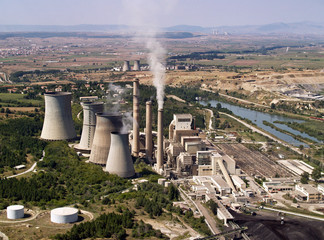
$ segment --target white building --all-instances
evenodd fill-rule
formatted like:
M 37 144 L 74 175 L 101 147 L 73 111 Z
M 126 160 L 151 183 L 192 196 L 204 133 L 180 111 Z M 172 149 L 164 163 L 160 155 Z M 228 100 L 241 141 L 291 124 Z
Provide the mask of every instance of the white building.
M 317 202 L 322 200 L 322 194 L 314 187 L 308 184 L 297 184 L 295 187 L 296 191 L 298 192 L 297 199 L 300 200 L 310 202 Z
M 190 114 L 174 114 L 175 130 L 191 130 L 192 119 L 192 115 Z
M 231 177 L 234 184 L 237 188 L 242 189 L 240 190 L 246 189 L 246 184 L 240 177 L 236 175 L 232 175 Z

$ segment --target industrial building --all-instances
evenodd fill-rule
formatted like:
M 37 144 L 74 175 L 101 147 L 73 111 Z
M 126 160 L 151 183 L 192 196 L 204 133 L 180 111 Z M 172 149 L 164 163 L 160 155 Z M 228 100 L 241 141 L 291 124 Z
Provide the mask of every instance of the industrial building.
M 76 138 L 76 134 L 72 117 L 71 102 L 71 93 L 67 92 L 49 92 L 44 94 L 45 98 L 45 114 L 42 132 L 41 135 L 41 139 L 50 140 L 71 140 Z
M 321 192 L 320 192 L 314 187 L 308 184 L 297 184 L 295 187 L 297 194 L 296 196 L 297 200 L 309 202 L 316 202 L 321 201 L 323 200 L 323 196 Z
M 69 223 L 73 223 L 77 221 L 78 219 L 78 209 L 70 207 L 60 207 L 62 208 L 58 208 L 51 210 L 50 214 L 51 216 L 51 222 L 55 223 L 64 224 Z

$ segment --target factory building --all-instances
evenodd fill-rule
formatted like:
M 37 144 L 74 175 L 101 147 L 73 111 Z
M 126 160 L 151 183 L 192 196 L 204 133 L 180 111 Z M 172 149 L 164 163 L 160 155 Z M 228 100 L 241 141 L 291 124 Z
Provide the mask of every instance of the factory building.
M 197 136 L 198 134 L 198 130 L 192 129 L 193 121 L 192 115 L 190 114 L 173 114 L 173 119 L 169 126 L 169 139 L 174 141 L 181 142 L 181 137 L 184 136 Z
M 76 138 L 76 134 L 72 117 L 71 102 L 71 93 L 67 92 L 49 92 L 44 94 L 45 98 L 45 114 L 42 132 L 41 135 L 41 139 L 50 140 L 71 140 Z
M 237 175 L 232 175 L 231 177 L 234 184 L 238 189 L 242 190 L 246 189 L 246 183 Z
M 322 201 L 323 197 L 321 192 L 320 192 L 314 187 L 308 184 L 297 184 L 295 187 L 295 188 L 297 192 L 296 198 L 301 201 L 311 202 L 315 202 Z

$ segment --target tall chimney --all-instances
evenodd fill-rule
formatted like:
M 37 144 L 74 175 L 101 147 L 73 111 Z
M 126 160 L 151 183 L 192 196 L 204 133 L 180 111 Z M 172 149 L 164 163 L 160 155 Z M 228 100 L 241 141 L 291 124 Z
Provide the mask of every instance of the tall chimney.
M 133 70 L 136 71 L 140 71 L 141 70 L 140 67 L 140 60 L 135 60 L 134 63 Z
M 152 156 L 152 103 L 151 101 L 147 101 L 146 104 L 146 125 L 145 134 L 146 138 L 145 142 L 146 156 L 147 159 L 151 160 Z
M 130 71 L 130 66 L 129 61 L 125 60 L 123 66 L 122 70 L 125 72 L 126 71 Z
M 163 164 L 163 109 L 159 109 L 158 112 L 158 127 L 157 144 L 157 170 L 158 172 L 161 168 Z
M 139 80 L 137 79 L 136 78 L 133 82 L 133 136 L 132 153 L 134 157 L 138 157 L 139 155 L 140 146 L 139 143 Z

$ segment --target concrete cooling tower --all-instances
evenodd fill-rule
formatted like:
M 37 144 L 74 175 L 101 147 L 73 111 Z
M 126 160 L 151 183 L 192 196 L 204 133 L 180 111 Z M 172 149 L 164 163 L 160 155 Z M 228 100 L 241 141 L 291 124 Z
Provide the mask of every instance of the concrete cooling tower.
M 136 71 L 140 71 L 141 70 L 140 67 L 140 60 L 135 60 L 134 63 L 133 70 Z
M 106 171 L 112 174 L 117 174 L 118 176 L 126 178 L 131 177 L 135 175 L 135 172 L 129 147 L 128 138 L 128 134 L 123 134 L 116 132 L 112 132 L 111 135 L 111 141 L 110 150 L 107 161 L 106 167 Z
M 75 145 L 75 149 L 79 150 L 86 153 L 90 153 L 93 141 L 96 125 L 96 116 L 95 114 L 103 111 L 103 102 L 82 102 L 81 104 L 83 107 L 83 125 L 80 143 L 76 146 Z
M 92 145 L 91 152 L 89 160 L 90 162 L 102 165 L 106 164 L 111 142 L 111 132 L 119 132 L 123 125 L 122 122 L 122 115 L 117 114 L 96 113 L 96 128 Z
M 129 61 L 125 60 L 123 66 L 122 70 L 125 71 L 130 71 L 131 69 L 130 70 L 130 65 Z
M 50 140 L 70 140 L 76 138 L 76 134 L 72 118 L 71 101 L 71 93 L 67 92 L 52 92 L 44 94 L 45 98 L 45 116 L 41 135 L 41 139 Z

